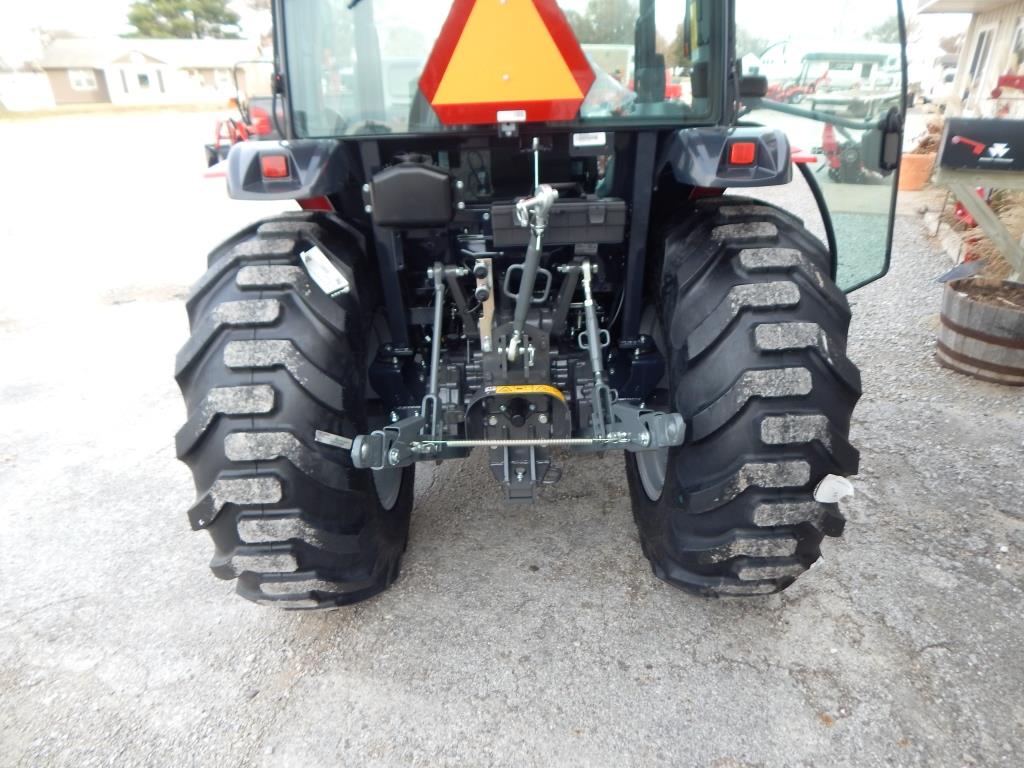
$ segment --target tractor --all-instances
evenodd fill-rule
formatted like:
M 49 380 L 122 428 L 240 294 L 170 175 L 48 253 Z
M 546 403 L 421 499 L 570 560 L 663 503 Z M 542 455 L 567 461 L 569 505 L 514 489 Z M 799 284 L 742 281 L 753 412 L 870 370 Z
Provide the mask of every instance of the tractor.
M 211 168 L 226 160 L 232 146 L 236 143 L 249 140 L 278 140 L 282 137 L 277 128 L 283 116 L 280 112 L 275 116 L 273 112 L 278 106 L 273 94 L 273 71 L 271 62 L 259 61 L 243 61 L 235 64 L 232 71 L 236 95 L 230 100 L 235 112 L 216 121 L 213 142 L 204 146 L 207 165 Z
M 844 531 L 840 501 L 851 492 L 859 454 L 847 439 L 862 380 L 846 349 L 851 312 L 846 293 L 886 274 L 905 106 L 868 118 L 840 118 L 877 185 L 834 184 L 797 157 L 837 116 L 767 98 L 769 79 L 742 70 L 741 29 L 770 23 L 777 14 L 755 0 L 421 0 L 274 0 L 273 114 L 281 139 L 234 142 L 225 160 L 228 193 L 234 199 L 293 201 L 298 209 L 253 223 L 215 248 L 185 303 L 192 333 L 175 360 L 188 418 L 176 437 L 177 456 L 191 468 L 198 494 L 187 519 L 213 539 L 212 570 L 250 601 L 290 609 L 335 608 L 377 595 L 396 580 L 409 536 L 417 464 L 460 460 L 479 450 L 509 503 L 529 503 L 560 479 L 566 455 L 621 453 L 642 551 L 658 578 L 700 596 L 751 596 L 782 591 L 820 558 L 822 539 Z M 798 184 L 819 220 L 817 235 L 790 209 L 749 196 L 796 189 Z M 608 72 L 585 48 L 629 45 L 628 63 Z M 843 32 L 878 25 L 867 13 Z M 904 26 L 898 1 L 889 10 Z

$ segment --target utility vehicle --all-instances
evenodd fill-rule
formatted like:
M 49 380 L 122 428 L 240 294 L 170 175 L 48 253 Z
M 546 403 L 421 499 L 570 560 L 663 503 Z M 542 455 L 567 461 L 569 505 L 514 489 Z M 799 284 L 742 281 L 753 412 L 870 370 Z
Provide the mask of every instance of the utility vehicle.
M 850 311 L 845 293 L 886 273 L 903 117 L 900 106 L 872 119 L 826 114 L 765 98 L 769 82 L 741 71 L 738 39 L 780 23 L 776 4 L 739 0 L 275 0 L 274 117 L 283 140 L 236 142 L 227 159 L 228 192 L 236 199 L 297 201 L 302 210 L 259 221 L 218 246 L 186 302 L 192 331 L 175 364 L 189 416 L 177 436 L 177 454 L 192 469 L 198 493 L 188 519 L 214 539 L 213 571 L 249 600 L 290 608 L 328 608 L 368 598 L 394 582 L 408 540 L 416 464 L 458 460 L 479 449 L 509 502 L 529 502 L 558 480 L 567 454 L 621 452 L 642 548 L 657 577 L 701 595 L 759 595 L 784 589 L 819 558 L 822 537 L 840 535 L 845 522 L 838 504 L 859 461 L 846 436 L 862 382 L 846 351 Z M 810 170 L 824 122 L 842 126 L 877 184 L 839 184 Z M 583 45 L 631 46 L 631 72 L 606 73 Z M 848 35 L 869 30 L 901 9 L 874 1 L 845 27 Z M 791 199 L 784 208 L 746 196 L 752 188 L 773 199 Z M 686 72 L 678 88 L 666 88 L 666 72 Z M 422 63 L 411 69 L 384 66 L 397 59 Z M 388 93 L 412 94 L 401 111 Z

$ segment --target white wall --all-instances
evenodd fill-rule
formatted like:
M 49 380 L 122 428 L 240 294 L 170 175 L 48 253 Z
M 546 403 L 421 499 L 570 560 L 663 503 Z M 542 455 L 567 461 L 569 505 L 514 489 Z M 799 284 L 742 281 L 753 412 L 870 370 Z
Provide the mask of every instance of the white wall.
M 31 111 L 51 108 L 55 106 L 55 102 L 48 78 L 45 73 L 17 73 L 0 73 L 0 106 L 9 111 L 15 112 L 22 111 Z
M 236 94 L 229 70 L 225 70 L 218 85 L 210 86 L 204 85 L 200 77 L 190 76 L 188 72 L 163 64 L 151 62 L 110 65 L 104 70 L 112 103 L 124 105 L 177 104 L 203 102 L 224 103 Z

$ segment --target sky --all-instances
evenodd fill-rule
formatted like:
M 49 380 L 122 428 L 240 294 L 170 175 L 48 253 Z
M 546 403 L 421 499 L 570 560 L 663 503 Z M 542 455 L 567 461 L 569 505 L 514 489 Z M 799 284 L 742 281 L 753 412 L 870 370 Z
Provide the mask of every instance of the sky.
M 125 18 L 132 0 L 0 0 L 0 59 L 15 63 L 36 58 L 38 54 L 38 39 L 33 30 L 66 30 L 85 37 L 111 37 L 132 31 Z M 269 28 L 269 15 L 263 22 L 263 16 L 250 10 L 243 0 L 234 0 L 228 4 L 242 17 L 243 35 L 256 38 Z
M 844 33 L 857 34 L 895 13 L 896 0 L 818 0 L 810 12 L 806 0 L 739 0 L 742 24 L 766 39 L 796 38 L 803 34 L 819 38 Z M 20 49 L 32 43 L 30 31 L 34 29 L 65 29 L 84 36 L 109 36 L 131 31 L 125 20 L 131 0 L 0 0 L 0 57 L 12 61 L 19 60 Z M 661 0 L 656 5 L 657 24 L 664 37 L 671 38 L 682 16 L 683 0 Z M 243 32 L 248 36 L 258 36 L 267 25 L 240 0 L 235 0 L 230 4 L 243 18 Z M 926 17 L 943 35 L 966 29 L 966 23 L 960 15 Z M 418 10 L 425 13 L 437 4 L 437 0 L 429 2 L 410 2 L 407 9 L 413 14 Z M 588 0 L 560 0 L 563 7 L 584 11 Z M 914 3 L 910 0 L 905 6 L 911 7 Z
M 27 29 L 38 27 L 53 29 L 67 28 L 84 35 L 108 35 L 128 31 L 125 18 L 131 0 L 5 0 L 0 5 L 0 30 Z M 773 3 L 762 0 L 740 0 L 745 23 L 758 29 L 762 37 L 781 37 L 800 29 L 812 30 L 822 24 L 855 25 L 860 21 L 893 15 L 896 0 L 818 0 L 813 12 L 809 12 L 807 0 L 777 0 Z M 672 25 L 673 19 L 682 14 L 672 6 L 682 6 L 683 0 L 668 3 L 663 0 L 657 6 L 660 27 Z M 562 6 L 584 10 L 587 0 L 562 0 Z M 243 1 L 232 2 L 236 11 L 252 18 Z M 807 24 L 794 23 L 794 19 L 805 19 Z
M 127 12 L 132 0 L 3 0 L 0 4 L 0 30 L 29 30 L 33 28 L 56 29 L 67 29 L 84 36 L 103 36 L 116 35 L 131 30 L 126 21 Z M 244 3 L 236 1 L 229 4 L 243 17 L 243 25 L 247 18 L 251 20 L 253 16 Z M 258 35 L 261 30 L 255 28 L 251 34 Z

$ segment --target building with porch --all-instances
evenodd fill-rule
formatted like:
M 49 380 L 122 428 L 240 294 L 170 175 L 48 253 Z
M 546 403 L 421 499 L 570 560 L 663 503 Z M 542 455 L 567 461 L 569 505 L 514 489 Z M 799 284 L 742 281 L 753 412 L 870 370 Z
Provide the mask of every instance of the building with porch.
M 953 95 L 948 104 L 948 113 L 979 117 L 1024 116 L 1024 91 L 1004 92 L 1001 99 L 993 95 L 1001 75 L 1024 75 L 1024 0 L 920 0 L 918 12 L 926 14 L 943 13 L 972 13 L 960 54 L 953 89 Z

